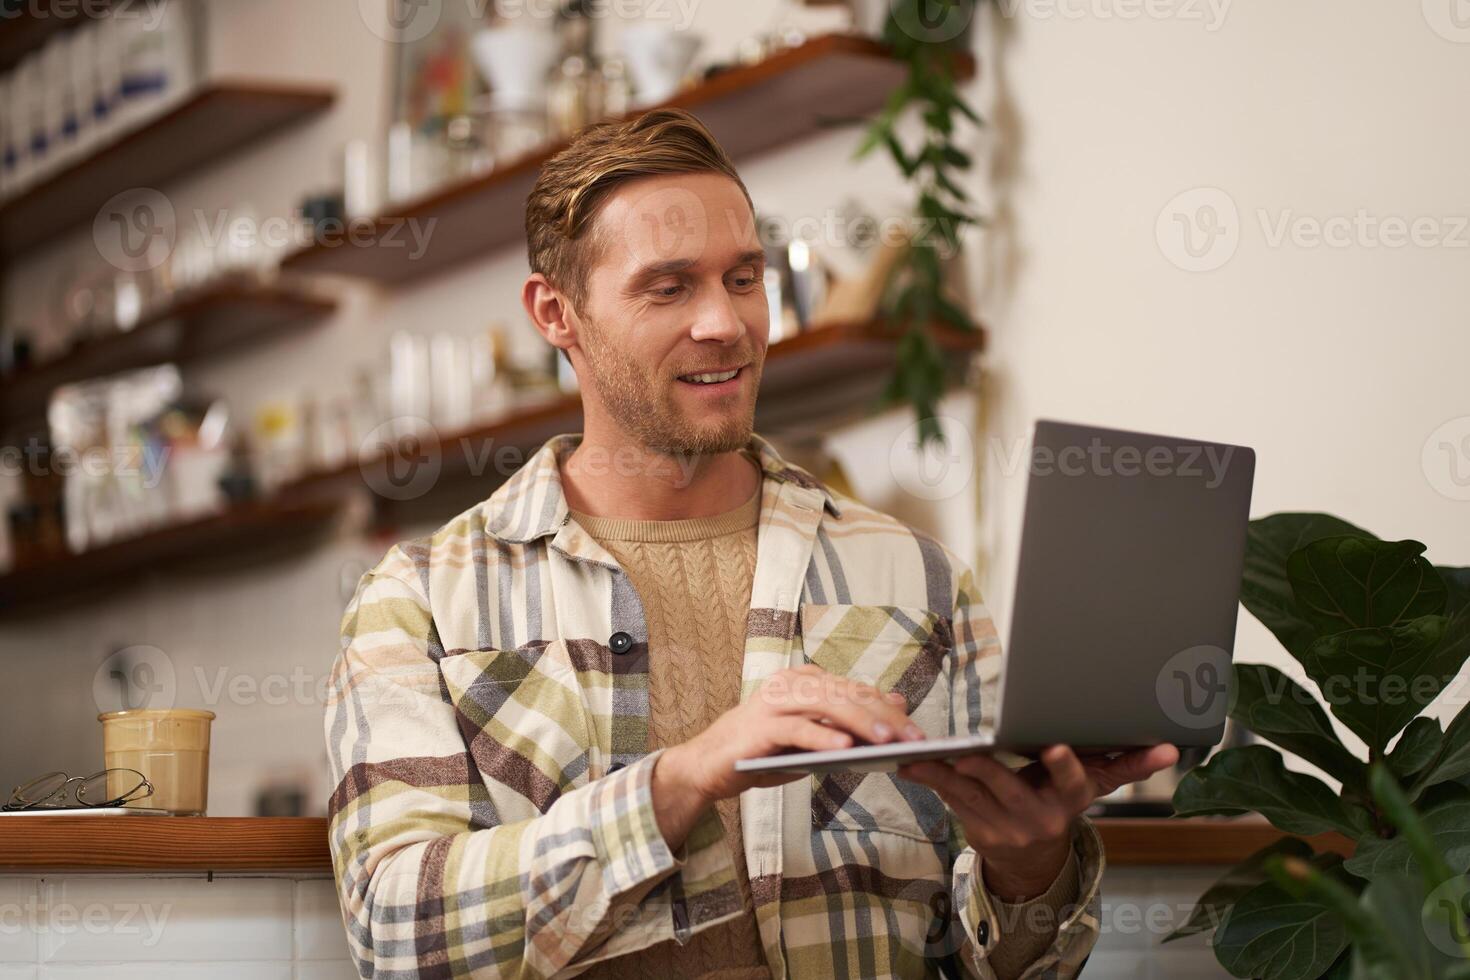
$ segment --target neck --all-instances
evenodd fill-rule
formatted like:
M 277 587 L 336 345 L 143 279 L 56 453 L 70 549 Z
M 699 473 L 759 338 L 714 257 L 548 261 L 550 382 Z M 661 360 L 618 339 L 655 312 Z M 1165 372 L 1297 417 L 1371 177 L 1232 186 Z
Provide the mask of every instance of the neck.
M 580 445 L 560 463 L 561 482 L 569 509 L 595 516 L 647 520 L 676 520 L 713 516 L 738 508 L 755 493 L 760 480 L 759 470 L 740 452 L 685 456 L 655 452 L 622 433 L 599 431 L 597 426 L 588 425 Z

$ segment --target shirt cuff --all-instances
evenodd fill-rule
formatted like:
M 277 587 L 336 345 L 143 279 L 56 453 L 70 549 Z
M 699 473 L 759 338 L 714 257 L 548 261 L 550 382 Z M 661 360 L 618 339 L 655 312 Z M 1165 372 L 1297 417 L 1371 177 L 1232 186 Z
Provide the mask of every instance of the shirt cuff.
M 1075 826 L 1072 839 L 1078 886 L 1075 902 L 1062 908 L 1055 937 L 1049 946 L 1025 968 L 1022 977 L 1047 976 L 1063 980 L 1077 975 L 1100 934 L 1101 881 L 1105 865 L 1100 837 L 1092 823 L 1083 817 Z M 972 961 L 981 977 L 992 980 L 997 976 L 988 958 L 1005 937 L 1008 926 L 1014 923 L 1002 913 L 1003 903 L 989 893 L 984 884 L 979 855 L 970 846 L 958 856 L 954 871 L 955 896 L 961 925 L 972 953 Z
M 593 781 L 590 805 L 592 842 L 602 871 L 604 891 L 611 899 L 637 890 L 647 894 L 650 886 L 668 877 L 674 939 L 683 944 L 699 928 L 739 912 L 742 908 L 733 863 L 717 811 L 711 807 L 702 814 L 677 852 L 669 848 L 658 825 L 651 790 L 653 769 L 661 752 L 656 752 L 623 769 Z

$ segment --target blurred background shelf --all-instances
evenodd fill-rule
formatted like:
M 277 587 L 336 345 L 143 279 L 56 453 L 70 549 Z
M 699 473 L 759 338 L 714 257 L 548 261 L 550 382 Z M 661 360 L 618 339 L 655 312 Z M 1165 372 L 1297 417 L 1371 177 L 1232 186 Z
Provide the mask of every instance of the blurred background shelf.
M 0 618 L 48 612 L 85 597 L 118 591 L 152 575 L 181 571 L 231 569 L 282 554 L 295 554 L 327 532 L 341 508 L 340 502 L 320 495 L 305 499 L 282 495 L 265 501 L 236 505 L 216 515 L 164 527 L 75 554 L 61 553 L 21 565 L 0 577 Z
M 82 23 L 110 5 L 106 0 L 90 0 L 84 5 L 80 3 L 67 5 L 70 15 L 63 15 L 59 5 L 54 9 L 38 6 L 35 0 L 0 0 L 0 72 L 12 67 L 31 51 L 38 49 L 53 35 Z
M 0 208 L 0 262 L 14 258 L 68 230 L 92 222 L 101 206 L 118 193 L 133 188 L 152 188 L 231 155 L 248 144 L 322 112 L 334 103 L 335 93 L 326 87 L 254 81 L 207 83 L 179 105 L 34 186 Z M 7 31 L 24 30 L 25 18 L 13 23 L 0 22 L 0 50 Z
M 582 422 L 581 400 L 575 393 L 522 401 L 491 421 L 462 430 L 420 432 L 389 453 L 353 461 L 335 469 L 309 474 L 284 490 L 300 498 L 352 486 L 390 489 L 387 494 L 374 492 L 380 519 L 386 523 L 439 522 L 487 497 L 506 474 L 496 471 L 496 453 L 514 449 L 522 460 L 553 435 L 580 430 Z M 756 431 L 769 434 L 799 435 L 867 414 L 879 399 L 895 362 L 897 337 L 883 322 L 822 325 L 770 345 L 767 352 L 756 413 Z M 955 355 L 956 368 L 985 347 L 985 334 L 935 328 L 941 348 Z M 423 467 L 433 478 L 417 476 Z
M 875 41 L 840 35 L 821 36 L 752 65 L 731 68 L 679 93 L 665 104 L 694 110 L 731 156 L 738 159 L 783 146 L 837 124 L 851 123 L 879 110 L 906 74 L 906 68 Z M 387 215 L 364 221 L 374 226 L 344 242 L 315 243 L 285 258 L 284 268 L 345 275 L 398 283 L 428 276 L 466 260 L 523 240 L 524 203 L 541 165 L 562 147 L 558 144 L 522 157 L 490 172 L 392 207 Z M 415 258 L 403 225 L 411 219 L 427 237 L 426 250 Z M 965 61 L 964 77 L 974 74 L 974 63 Z
M 260 283 L 234 278 L 209 287 L 141 321 L 131 330 L 83 342 L 61 357 L 3 377 L 0 392 L 0 424 L 43 420 L 48 398 L 58 386 L 112 373 L 169 362 L 184 363 L 259 343 L 321 320 L 336 309 L 336 300 L 319 288 L 288 281 Z

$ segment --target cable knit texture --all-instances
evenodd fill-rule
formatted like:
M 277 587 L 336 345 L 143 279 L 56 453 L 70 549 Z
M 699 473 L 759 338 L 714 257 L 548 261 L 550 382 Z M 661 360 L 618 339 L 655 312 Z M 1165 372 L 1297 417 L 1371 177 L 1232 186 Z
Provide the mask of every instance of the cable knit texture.
M 572 517 L 615 557 L 631 580 L 643 603 L 650 640 L 650 751 L 684 742 L 703 731 L 720 715 L 738 704 L 746 629 L 755 563 L 760 490 L 740 508 L 714 517 L 671 521 L 642 521 L 595 517 L 573 512 Z M 594 980 L 686 977 L 707 980 L 767 980 L 770 975 L 760 943 L 742 848 L 738 798 L 716 803 L 729 843 L 747 914 L 699 933 L 683 948 L 671 941 L 656 944 L 634 955 L 609 961 L 581 974 Z

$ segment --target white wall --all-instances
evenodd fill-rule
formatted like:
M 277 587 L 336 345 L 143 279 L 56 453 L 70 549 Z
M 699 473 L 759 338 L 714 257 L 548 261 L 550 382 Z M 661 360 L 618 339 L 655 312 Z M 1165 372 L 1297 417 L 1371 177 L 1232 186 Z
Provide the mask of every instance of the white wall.
M 972 519 L 974 483 L 938 503 L 903 497 L 885 461 L 906 420 L 884 419 L 835 438 L 832 448 L 865 496 L 931 528 L 983 566 L 990 602 L 1005 627 L 1022 486 L 1000 474 L 993 446 L 1009 449 L 1039 415 L 1242 441 L 1260 452 L 1254 513 L 1324 508 L 1388 537 L 1419 536 L 1436 562 L 1470 564 L 1469 505 L 1438 494 L 1420 466 L 1420 448 L 1438 425 L 1470 414 L 1465 378 L 1469 359 L 1467 248 L 1271 248 L 1255 215 L 1436 217 L 1470 215 L 1470 142 L 1459 107 L 1470 80 L 1470 48 L 1434 34 L 1416 5 L 1354 5 L 1351 13 L 1327 0 L 1229 5 L 1217 30 L 1188 19 L 1106 19 L 1107 0 L 1067 0 L 1065 18 L 1036 1 L 977 32 L 983 78 L 974 91 L 991 118 L 993 158 L 994 174 L 973 180 L 996 220 L 970 261 L 992 337 L 985 388 L 989 438 L 971 444 L 986 470 L 983 522 Z M 391 542 L 346 535 L 334 545 L 292 560 L 196 580 L 169 580 L 44 621 L 0 625 L 0 660 L 6 675 L 0 785 L 40 768 L 87 765 L 100 749 L 89 691 L 93 672 L 112 645 L 153 644 L 174 664 L 180 705 L 202 702 L 201 684 L 239 676 L 258 687 L 302 670 L 312 681 L 325 673 L 335 649 L 342 584 Z M 252 203 L 258 214 L 282 213 L 305 192 L 326 186 L 342 143 L 378 132 L 385 118 L 391 51 L 345 7 L 288 0 L 214 0 L 210 51 L 217 74 L 330 81 L 342 94 L 330 114 L 165 191 L 180 209 Z M 242 411 L 272 396 L 346 387 L 356 367 L 379 354 L 394 328 L 478 330 L 491 320 L 519 324 L 515 295 L 525 260 L 513 249 L 399 292 L 352 284 L 343 311 L 321 328 L 193 372 Z M 248 813 L 253 789 L 272 774 L 312 773 L 325 793 L 318 707 L 310 696 L 272 705 L 263 694 L 217 702 L 212 813 Z M 742 167 L 758 203 L 771 213 L 815 214 L 852 194 L 881 206 L 901 199 L 894 172 L 881 158 L 851 165 L 853 132 L 829 134 Z M 1199 186 L 1223 189 L 1241 213 L 1240 247 L 1214 272 L 1185 272 L 1170 262 L 1154 231 L 1161 211 L 1176 194 Z M 726 54 L 741 36 L 776 22 L 777 1 L 697 4 L 695 28 L 712 40 L 707 55 Z M 27 314 L 44 303 L 68 256 L 91 247 L 82 235 L 8 272 L 5 308 Z M 1280 659 L 1273 639 L 1243 615 L 1240 655 Z M 960 399 L 945 406 L 963 425 L 976 425 L 973 408 Z M 801 14 L 813 27 L 835 22 L 831 10 Z M 1180 14 L 1211 9 L 1202 2 L 1178 0 Z
M 1470 131 L 1456 121 L 1470 81 L 1470 43 L 1454 43 L 1430 28 L 1430 17 L 1447 17 L 1451 0 L 1417 3 L 1229 2 L 1215 31 L 1205 3 L 1164 0 L 1146 7 L 1173 17 L 1106 18 L 1146 5 L 1094 0 L 1049 5 L 1037 0 L 981 32 L 987 52 L 986 93 L 996 125 L 995 196 L 1002 204 L 981 265 L 991 272 L 983 315 L 994 326 L 987 395 L 993 437 L 1007 447 L 1042 416 L 1238 442 L 1258 450 L 1253 515 L 1290 510 L 1327 510 L 1387 538 L 1417 538 L 1437 564 L 1470 565 L 1470 503 L 1436 491 L 1451 483 L 1448 455 L 1421 467 L 1421 448 L 1437 428 L 1458 418 L 1457 439 L 1470 432 L 1470 350 Z M 1169 259 L 1184 256 L 1177 239 L 1155 234 L 1159 216 L 1177 195 L 1201 187 L 1221 190 L 1239 212 L 1236 253 L 1213 271 L 1184 271 Z M 1375 218 L 1433 219 L 1419 230 L 1444 242 L 1436 247 L 1372 247 L 1372 237 L 1344 248 L 1275 243 L 1260 222 L 1354 217 L 1361 211 Z M 1017 544 L 1022 484 L 1002 477 L 991 459 L 983 537 L 997 557 L 988 595 L 1004 622 Z M 1244 612 L 1236 655 L 1284 663 L 1278 643 Z M 1177 205 L 1182 213 L 1211 199 L 1195 194 Z M 1457 462 L 1470 475 L 1470 441 Z

